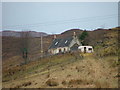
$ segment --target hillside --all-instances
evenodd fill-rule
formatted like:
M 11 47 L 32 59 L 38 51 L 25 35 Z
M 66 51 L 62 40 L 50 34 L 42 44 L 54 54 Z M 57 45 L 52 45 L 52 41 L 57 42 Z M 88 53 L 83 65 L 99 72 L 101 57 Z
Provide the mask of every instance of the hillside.
M 61 38 L 73 36 L 74 31 L 75 32 L 77 36 L 81 34 L 83 31 L 84 30 L 78 29 L 69 29 L 71 30 L 67 30 L 59 35 L 58 38 Z
M 3 88 L 117 88 L 118 86 L 118 74 L 117 69 L 118 71 L 117 65 L 114 63 L 117 62 L 117 57 L 112 56 L 108 57 L 100 58 L 99 59 L 95 56 L 91 54 L 83 54 L 83 57 L 80 56 L 78 52 L 75 53 L 69 53 L 63 54 L 41 59 L 38 59 L 38 61 L 30 62 L 29 64 L 20 66 L 15 66 L 8 69 L 2 69 L 4 70 L 3 77 Z
M 10 37 L 21 37 L 21 34 L 24 32 L 22 31 L 15 31 L 9 30 L 5 30 L 1 32 L 0 33 L 3 33 L 1 34 L 0 35 Z M 47 34 L 42 32 L 28 31 L 24 31 L 25 32 L 29 32 L 31 37 L 40 37 L 42 35 L 43 36 L 47 36 Z
M 4 37 L 2 38 L 3 44 L 2 54 L 3 60 L 2 65 L 3 63 L 2 71 L 3 69 L 3 78 L 2 76 L 3 87 L 8 88 L 77 88 L 75 87 L 82 88 L 117 88 L 118 86 L 118 77 L 119 79 L 118 66 L 120 65 L 118 61 L 118 52 L 116 51 L 119 51 L 118 46 L 118 34 L 119 28 L 114 28 L 112 29 L 99 29 L 92 31 L 87 31 L 88 35 L 85 39 L 84 39 L 87 45 L 92 45 L 94 48 L 94 53 L 88 54 L 84 54 L 79 52 L 79 51 L 62 54 L 55 55 L 51 56 L 48 56 L 41 58 L 41 38 L 39 37 L 35 37 L 37 38 L 30 37 L 28 41 L 29 53 L 29 59 L 28 57 L 29 62 L 26 64 L 23 63 L 26 61 L 22 58 L 21 45 L 22 47 L 21 41 L 25 40 L 23 38 L 15 37 Z M 73 35 L 73 32 L 77 32 L 77 36 L 79 37 L 83 31 L 78 29 L 72 29 L 57 35 L 56 34 L 57 38 L 71 37 L 69 36 Z M 54 35 L 43 36 L 43 46 L 44 54 L 46 54 L 49 46 L 54 38 Z

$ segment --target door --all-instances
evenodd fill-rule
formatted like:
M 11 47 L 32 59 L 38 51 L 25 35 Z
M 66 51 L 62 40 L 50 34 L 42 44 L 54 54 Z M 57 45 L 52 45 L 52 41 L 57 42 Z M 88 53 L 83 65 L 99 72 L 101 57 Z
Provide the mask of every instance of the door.
M 84 47 L 84 53 L 86 53 L 86 47 Z
M 63 52 L 61 51 L 63 50 L 59 49 L 59 53 Z

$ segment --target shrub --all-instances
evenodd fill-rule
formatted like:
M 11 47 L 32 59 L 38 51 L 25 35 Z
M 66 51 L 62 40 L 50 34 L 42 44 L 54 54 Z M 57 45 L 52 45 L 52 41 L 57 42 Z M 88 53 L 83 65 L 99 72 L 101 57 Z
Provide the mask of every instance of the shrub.
M 67 81 L 63 80 L 62 83 L 63 85 L 67 85 Z
M 47 85 L 50 86 L 58 86 L 59 85 L 58 82 L 54 79 L 48 79 L 46 82 Z
M 26 82 L 22 84 L 22 86 L 26 86 L 25 87 L 30 85 L 33 84 L 29 81 L 30 82 Z
M 76 84 L 74 85 L 81 84 L 82 80 L 78 79 L 77 80 L 73 79 L 69 81 L 68 84 L 71 85 Z

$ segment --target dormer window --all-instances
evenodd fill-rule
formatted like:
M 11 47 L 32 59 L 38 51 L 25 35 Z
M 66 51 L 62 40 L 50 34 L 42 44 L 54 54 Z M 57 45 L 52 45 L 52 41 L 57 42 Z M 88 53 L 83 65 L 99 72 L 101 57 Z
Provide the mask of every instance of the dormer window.
M 59 43 L 57 42 L 54 44 L 57 45 Z
M 65 44 L 68 42 L 66 39 Z

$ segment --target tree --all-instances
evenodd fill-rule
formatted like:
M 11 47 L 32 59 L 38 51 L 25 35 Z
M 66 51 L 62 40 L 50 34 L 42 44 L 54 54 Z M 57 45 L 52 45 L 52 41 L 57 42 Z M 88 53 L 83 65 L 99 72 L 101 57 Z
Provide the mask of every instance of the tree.
M 88 37 L 88 34 L 86 30 L 84 31 L 83 31 L 79 38 L 80 40 L 84 40 L 86 37 L 87 35 Z
M 85 39 L 88 35 L 87 31 L 85 29 L 80 36 L 79 37 L 79 38 L 82 42 L 83 46 L 85 43 Z
M 28 61 L 28 54 L 30 50 L 30 45 L 29 47 L 30 43 L 30 32 L 28 31 L 22 31 L 20 35 L 20 48 L 21 54 L 24 60 L 25 60 L 25 65 Z

